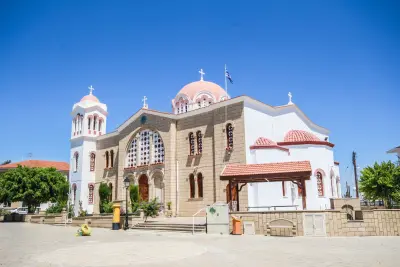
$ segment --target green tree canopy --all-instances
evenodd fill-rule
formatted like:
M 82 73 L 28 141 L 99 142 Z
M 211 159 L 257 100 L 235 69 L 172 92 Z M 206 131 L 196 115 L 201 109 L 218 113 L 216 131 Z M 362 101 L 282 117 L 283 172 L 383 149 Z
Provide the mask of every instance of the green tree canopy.
M 50 201 L 53 202 L 62 202 L 66 203 L 68 198 L 69 186 L 68 182 L 65 176 L 54 168 L 33 168 L 18 166 L 17 168 L 8 170 L 0 176 L 0 202 L 9 201 L 7 202 L 23 201 L 28 207 L 30 212 L 34 211 L 39 204 Z
M 382 162 L 381 164 L 376 163 L 372 166 L 368 166 L 361 171 L 360 184 L 360 190 L 363 194 L 365 198 L 373 201 L 381 199 L 385 201 L 385 205 L 390 209 L 393 200 L 397 202 L 400 201 L 400 167 L 390 161 L 386 162 Z

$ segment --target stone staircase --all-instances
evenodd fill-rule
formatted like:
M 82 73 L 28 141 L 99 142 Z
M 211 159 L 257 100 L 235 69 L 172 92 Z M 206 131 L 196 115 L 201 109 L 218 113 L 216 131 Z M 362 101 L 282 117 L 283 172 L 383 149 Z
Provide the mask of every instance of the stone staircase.
M 175 223 L 151 222 L 151 221 L 150 222 L 138 223 L 132 227 L 130 229 L 139 230 L 162 231 L 179 232 L 184 232 L 191 233 L 193 230 L 193 224 Z M 204 224 L 195 224 L 194 227 L 194 231 L 197 233 L 206 233 L 206 225 Z

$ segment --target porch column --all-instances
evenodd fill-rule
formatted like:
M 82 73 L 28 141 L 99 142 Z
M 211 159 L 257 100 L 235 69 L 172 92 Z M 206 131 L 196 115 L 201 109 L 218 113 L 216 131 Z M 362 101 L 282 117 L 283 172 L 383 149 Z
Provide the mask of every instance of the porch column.
M 307 209 L 306 198 L 307 194 L 306 196 L 306 188 L 305 179 L 303 179 L 305 178 L 301 179 L 302 191 L 302 200 L 303 210 L 306 210 Z

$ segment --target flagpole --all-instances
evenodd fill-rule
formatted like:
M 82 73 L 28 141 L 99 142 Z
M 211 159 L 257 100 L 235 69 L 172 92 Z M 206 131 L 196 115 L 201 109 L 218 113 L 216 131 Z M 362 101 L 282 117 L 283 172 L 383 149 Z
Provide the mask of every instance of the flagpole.
M 225 80 L 225 89 L 227 96 L 226 94 L 226 98 L 228 98 L 228 92 L 227 77 L 227 72 L 226 63 L 225 66 L 225 70 L 224 74 Z

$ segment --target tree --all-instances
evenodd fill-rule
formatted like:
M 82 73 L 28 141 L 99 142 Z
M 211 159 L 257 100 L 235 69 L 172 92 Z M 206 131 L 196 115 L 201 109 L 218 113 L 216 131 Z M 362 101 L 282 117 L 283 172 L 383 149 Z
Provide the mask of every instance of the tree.
M 6 165 L 11 163 L 11 160 L 7 160 L 2 163 L 0 165 Z
M 365 198 L 369 200 L 384 200 L 386 208 L 392 208 L 392 201 L 400 201 L 400 167 L 395 165 L 393 162 L 389 161 L 387 162 L 382 162 L 381 164 L 375 163 L 372 167 L 368 166 L 361 171 L 360 186 L 360 191 L 363 192 Z
M 140 206 L 139 199 L 140 201 L 139 193 L 139 189 L 138 185 L 130 185 L 129 189 L 131 204 L 131 209 L 132 213 L 137 213 L 140 208 Z
M 100 213 L 104 213 L 105 211 L 105 205 L 109 204 L 109 201 L 111 193 L 111 188 L 105 183 L 101 183 L 99 186 L 99 192 L 100 204 L 99 202 Z M 107 207 L 109 207 L 108 206 L 106 207 L 107 211 L 108 213 L 109 211 Z
M 68 182 L 65 176 L 54 168 L 33 168 L 18 166 L 19 167 L 7 171 L 0 176 L 0 202 L 11 202 L 22 201 L 27 205 L 30 212 L 33 212 L 39 204 L 50 201 L 50 202 L 67 203 L 69 188 Z

